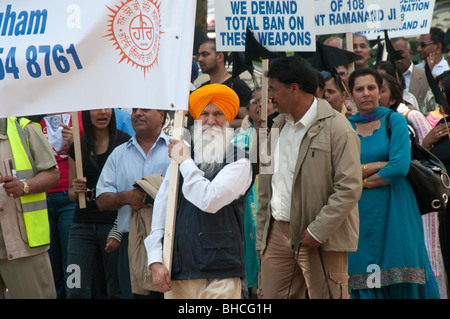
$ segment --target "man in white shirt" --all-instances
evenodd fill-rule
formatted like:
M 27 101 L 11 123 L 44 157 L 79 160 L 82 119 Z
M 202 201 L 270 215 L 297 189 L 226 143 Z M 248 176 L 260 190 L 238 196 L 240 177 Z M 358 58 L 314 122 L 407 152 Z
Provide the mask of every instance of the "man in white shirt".
M 240 152 L 241 158 L 235 158 L 236 150 L 230 142 L 233 136 L 228 129 L 230 123 L 237 115 L 239 108 L 239 100 L 235 92 L 224 84 L 211 84 L 202 87 L 192 93 L 189 102 L 189 112 L 196 121 L 192 133 L 193 139 L 192 152 L 185 143 L 173 140 L 169 146 L 169 156 L 180 165 L 180 187 L 178 192 L 172 268 L 171 275 L 162 263 L 162 252 L 168 195 L 169 175 L 168 171 L 155 199 L 151 233 L 145 240 L 145 244 L 154 285 L 162 292 L 166 293 L 164 298 L 189 299 L 241 298 L 241 278 L 244 274 L 243 255 L 242 219 L 241 202 L 253 181 L 252 165 L 244 152 Z
M 429 33 L 420 35 L 418 42 L 417 51 L 422 61 L 421 63 L 416 66 L 423 68 L 427 61 L 434 76 L 437 76 L 450 69 L 450 68 L 446 60 L 443 56 L 443 53 L 445 49 L 445 32 L 441 29 L 437 27 L 431 27 Z
M 279 130 L 279 138 L 274 147 L 274 172 L 267 174 L 260 173 L 258 189 L 259 195 L 257 221 L 256 248 L 261 255 L 261 272 L 259 286 L 259 298 L 270 299 L 303 298 L 307 287 L 310 298 L 348 298 L 347 286 L 348 276 L 348 251 L 356 251 L 359 231 L 359 221 L 357 204 L 362 191 L 362 176 L 360 160 L 360 145 L 358 137 L 344 115 L 336 111 L 324 100 L 313 96 L 316 89 L 315 72 L 304 60 L 296 56 L 290 56 L 274 61 L 267 74 L 269 81 L 269 97 L 281 113 L 274 121 L 270 135 L 275 134 L 275 130 Z

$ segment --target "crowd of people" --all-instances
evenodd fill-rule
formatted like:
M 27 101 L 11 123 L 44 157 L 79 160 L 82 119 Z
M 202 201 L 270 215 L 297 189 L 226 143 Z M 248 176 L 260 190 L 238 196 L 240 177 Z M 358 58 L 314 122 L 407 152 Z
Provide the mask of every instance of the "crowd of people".
M 71 114 L 49 114 L 0 120 L 0 297 L 23 298 L 95 299 L 99 298 L 150 299 L 244 299 L 317 298 L 352 299 L 447 299 L 450 250 L 450 209 L 421 214 L 407 175 L 411 159 L 410 128 L 414 133 L 416 141 L 436 155 L 450 171 L 450 110 L 437 102 L 425 74 L 425 63 L 429 67 L 444 98 L 450 105 L 450 33 L 432 26 L 429 33 L 419 35 L 417 49 L 421 63 L 413 64 L 413 53 L 408 38 L 392 38 L 391 42 L 398 55 L 394 62 L 378 61 L 371 66 L 370 43 L 362 34 L 353 34 L 353 52 L 362 57 L 351 67 L 341 64 L 332 73 L 315 69 L 297 54 L 273 59 L 265 76 L 268 80 L 267 102 L 260 86 L 252 88 L 227 70 L 227 53 L 217 51 L 212 38 L 200 45 L 192 74 L 208 74 L 209 81 L 191 88 L 183 142 L 173 139 L 166 121 L 170 118 L 166 111 L 155 109 L 101 109 L 78 112 L 81 154 L 77 158 Z M 176 209 L 171 268 L 164 263 L 163 254 L 168 201 L 174 192 Z M 170 189 L 171 161 L 179 165 L 178 190 Z M 325 45 L 346 49 L 341 37 L 331 36 L 324 41 Z M 83 178 L 77 173 L 81 166 Z

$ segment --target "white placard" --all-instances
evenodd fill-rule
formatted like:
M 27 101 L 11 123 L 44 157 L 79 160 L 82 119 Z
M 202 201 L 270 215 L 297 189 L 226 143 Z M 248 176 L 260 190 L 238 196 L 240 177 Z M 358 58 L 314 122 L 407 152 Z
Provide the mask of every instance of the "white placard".
M 388 34 L 389 38 L 402 37 L 413 37 L 429 33 L 431 25 L 435 3 L 435 0 L 417 0 L 413 1 L 409 0 L 400 0 L 400 16 L 401 26 L 396 28 L 388 29 Z M 369 40 L 373 40 L 380 36 L 380 38 L 384 39 L 384 30 L 366 30 L 359 33 L 364 34 Z
M 396 28 L 401 26 L 400 15 L 400 1 L 396 0 L 314 0 L 315 10 L 315 20 L 316 34 L 335 34 L 360 31 L 377 30 L 382 30 L 392 28 Z
M 215 0 L 215 12 L 216 46 L 218 51 L 226 51 L 243 52 L 245 49 L 245 44 L 246 28 L 250 29 L 259 43 L 269 50 L 274 52 L 293 51 L 315 51 L 315 38 L 314 17 L 312 13 L 314 9 L 313 0 L 293 0 L 289 1 L 281 0 L 272 1 L 230 0 Z
M 2 0 L 0 4 L 0 117 L 66 112 L 109 107 L 135 107 L 171 110 L 187 110 L 188 97 L 190 85 L 196 0 L 39 0 Z

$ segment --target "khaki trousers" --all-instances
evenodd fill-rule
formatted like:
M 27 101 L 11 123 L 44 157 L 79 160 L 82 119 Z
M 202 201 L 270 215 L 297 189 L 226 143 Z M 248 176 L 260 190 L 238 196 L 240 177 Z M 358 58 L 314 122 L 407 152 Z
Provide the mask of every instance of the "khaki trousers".
M 330 298 L 322 266 L 317 248 L 307 247 L 302 246 L 296 259 L 293 254 L 290 242 L 290 224 L 286 222 L 272 221 L 271 229 L 269 234 L 266 248 L 261 258 L 260 277 L 258 291 L 258 297 L 261 299 L 287 299 L 289 288 L 292 279 L 292 284 L 289 294 L 289 298 L 304 298 L 306 289 L 308 289 L 308 295 L 310 299 L 325 299 Z M 334 299 L 348 299 L 348 252 L 321 251 L 323 258 L 329 283 L 332 293 Z M 294 274 L 294 264 L 297 263 L 296 269 Z
M 164 294 L 164 299 L 241 299 L 241 283 L 240 278 L 226 278 L 224 279 L 206 279 L 184 280 L 176 280 L 172 281 L 172 290 Z
M 5 298 L 6 287 L 12 299 L 56 299 L 56 293 L 50 260 L 47 251 L 44 252 L 33 256 L 20 258 L 12 260 L 0 259 L 0 298 Z

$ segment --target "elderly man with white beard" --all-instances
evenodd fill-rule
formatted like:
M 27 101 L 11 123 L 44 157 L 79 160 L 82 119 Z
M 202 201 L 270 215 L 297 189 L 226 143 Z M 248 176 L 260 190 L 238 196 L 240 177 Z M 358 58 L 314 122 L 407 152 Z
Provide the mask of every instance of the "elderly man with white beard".
M 237 150 L 231 142 L 233 135 L 229 123 L 236 117 L 239 107 L 239 100 L 235 92 L 227 86 L 219 84 L 211 84 L 202 87 L 192 93 L 189 100 L 189 112 L 196 122 L 192 134 L 192 148 L 183 142 L 172 140 L 169 146 L 169 156 L 179 164 L 180 176 L 174 239 L 172 270 L 171 275 L 162 263 L 162 253 L 169 180 L 170 176 L 168 171 L 155 199 L 151 233 L 144 241 L 147 251 L 149 268 L 151 268 L 153 281 L 158 290 L 165 293 L 165 298 L 176 299 L 219 299 L 228 298 L 239 299 L 241 295 L 241 278 L 244 274 L 242 220 L 242 211 L 239 206 L 254 179 L 254 171 L 246 152 Z

